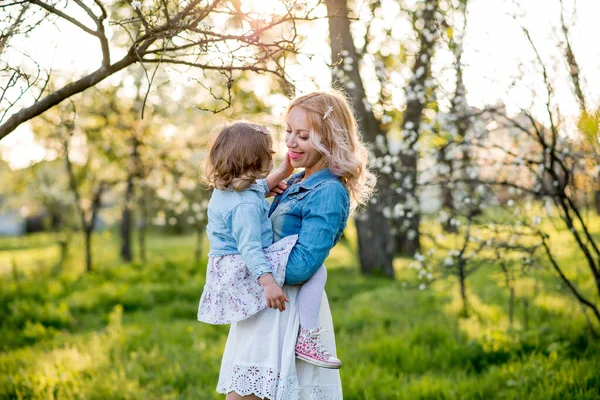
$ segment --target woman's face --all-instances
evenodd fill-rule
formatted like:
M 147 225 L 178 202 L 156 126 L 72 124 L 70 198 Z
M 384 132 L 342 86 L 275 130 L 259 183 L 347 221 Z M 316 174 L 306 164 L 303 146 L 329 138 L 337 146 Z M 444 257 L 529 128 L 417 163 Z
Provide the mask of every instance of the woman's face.
M 310 141 L 309 136 L 310 127 L 306 112 L 301 106 L 296 106 L 292 108 L 287 117 L 286 142 L 289 152 L 291 163 L 294 168 L 305 168 L 305 178 L 325 167 L 325 163 L 321 153 L 314 147 Z

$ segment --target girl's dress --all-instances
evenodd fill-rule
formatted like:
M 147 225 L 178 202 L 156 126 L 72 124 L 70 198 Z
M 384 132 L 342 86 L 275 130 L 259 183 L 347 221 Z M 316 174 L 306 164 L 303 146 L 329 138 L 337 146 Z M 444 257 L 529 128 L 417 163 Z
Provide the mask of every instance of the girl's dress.
M 253 315 L 267 307 L 263 289 L 257 279 L 252 277 L 240 254 L 229 254 L 216 257 L 209 257 L 207 269 L 206 282 L 200 302 L 198 313 L 198 320 L 210 324 L 227 324 L 245 319 Z M 287 261 L 291 250 L 296 242 L 297 235 L 286 237 L 263 250 L 266 259 L 272 267 L 272 274 L 276 282 L 280 286 L 284 284 Z
M 223 356 L 217 389 L 219 393 L 227 394 L 233 391 L 241 395 L 254 394 L 263 399 L 278 400 L 343 400 L 339 370 L 320 368 L 296 358 L 294 350 L 299 328 L 298 295 L 301 285 L 285 285 L 282 290 L 290 300 L 283 311 L 267 308 L 244 320 L 232 323 Z M 300 178 L 296 176 L 290 179 L 290 188 L 274 202 L 271 218 L 274 227 L 292 220 L 293 216 L 306 193 L 300 190 L 292 184 Z M 333 322 L 327 298 L 324 293 L 319 312 L 319 324 L 325 332 L 321 338 L 323 344 L 335 354 L 335 338 L 333 332 Z M 318 190 L 319 184 L 335 178 L 327 169 L 320 173 L 316 173 L 307 179 L 304 185 L 308 190 Z M 340 209 L 345 207 L 346 198 L 339 198 L 324 190 L 324 198 L 336 204 Z M 300 228 L 284 232 L 274 229 L 274 238 L 278 240 L 285 236 L 300 233 Z M 345 219 L 340 230 L 345 226 Z

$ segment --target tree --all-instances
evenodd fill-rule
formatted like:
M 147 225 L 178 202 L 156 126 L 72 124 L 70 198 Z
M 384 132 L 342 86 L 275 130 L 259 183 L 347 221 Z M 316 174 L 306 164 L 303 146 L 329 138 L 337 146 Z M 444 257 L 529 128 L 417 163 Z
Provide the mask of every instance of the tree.
M 76 94 L 94 86 L 108 77 L 136 63 L 148 66 L 168 65 L 208 72 L 213 71 L 221 77 L 222 87 L 230 87 L 240 71 L 252 71 L 258 73 L 270 73 L 286 81 L 283 67 L 287 53 L 296 51 L 297 36 L 294 27 L 296 19 L 310 19 L 313 9 L 295 1 L 282 3 L 286 9 L 282 14 L 260 17 L 240 12 L 237 2 L 219 0 L 208 2 L 197 0 L 186 2 L 157 0 L 144 4 L 140 1 L 125 1 L 110 3 L 99 0 L 77 0 L 70 2 L 59 0 L 33 0 L 28 2 L 14 1 L 0 7 L 6 27 L 2 32 L 2 44 L 4 52 L 22 50 L 9 47 L 9 39 L 24 35 L 49 23 L 55 23 L 59 28 L 63 22 L 79 29 L 81 33 L 97 40 L 101 63 L 95 71 L 74 78 L 63 86 L 50 90 L 48 86 L 52 73 L 51 68 L 45 70 L 31 55 L 29 66 L 11 65 L 8 60 L 0 63 L 0 75 L 5 83 L 0 90 L 0 140 L 20 125 Z M 115 61 L 114 56 L 119 45 L 113 41 L 126 39 L 124 56 Z M 22 107 L 9 116 L 9 112 L 16 106 Z M 109 25 L 113 35 L 108 34 Z
M 365 103 L 366 95 L 362 79 L 359 72 L 359 58 L 351 35 L 347 4 L 346 0 L 326 0 L 329 23 L 331 59 L 345 79 L 340 81 L 340 85 L 348 92 L 352 106 L 356 113 L 359 124 L 359 129 L 367 143 L 374 144 L 383 133 L 380 129 L 372 111 L 367 109 Z M 361 271 L 367 275 L 379 270 L 385 275 L 393 278 L 394 272 L 392 264 L 393 250 L 389 224 L 383 213 L 384 202 L 375 200 L 364 210 L 360 210 L 355 219 L 357 230 Z M 380 197 L 385 197 L 388 189 L 385 179 L 379 177 L 376 189 Z M 387 153 L 387 149 L 374 146 L 373 151 L 375 157 L 382 157 Z

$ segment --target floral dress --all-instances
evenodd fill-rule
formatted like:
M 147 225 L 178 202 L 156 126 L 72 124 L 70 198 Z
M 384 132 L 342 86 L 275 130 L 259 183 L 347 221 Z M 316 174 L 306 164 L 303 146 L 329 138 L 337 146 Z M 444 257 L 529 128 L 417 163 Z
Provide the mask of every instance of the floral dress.
M 206 278 L 206 282 L 199 305 L 198 316 L 199 321 L 211 324 L 227 324 L 248 318 L 267 307 L 263 289 L 257 280 L 252 277 L 240 254 L 230 254 L 216 257 L 209 257 Z M 272 274 L 278 285 L 282 286 L 285 279 L 286 266 L 290 252 L 296 242 L 297 235 L 286 237 L 263 250 L 266 259 L 272 267 Z

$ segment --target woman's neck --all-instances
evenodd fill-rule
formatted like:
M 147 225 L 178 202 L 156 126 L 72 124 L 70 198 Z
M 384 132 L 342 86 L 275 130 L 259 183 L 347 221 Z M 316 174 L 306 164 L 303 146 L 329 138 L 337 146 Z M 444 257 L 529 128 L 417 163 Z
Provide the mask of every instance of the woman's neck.
M 306 180 L 308 177 L 321 170 L 326 168 L 327 167 L 324 162 L 320 162 L 308 168 L 305 168 L 304 172 L 304 176 L 301 180 Z
M 311 169 L 310 171 L 305 169 L 305 173 L 301 180 L 301 181 L 305 181 L 308 178 L 315 173 L 316 173 L 325 168 L 326 167 L 323 167 L 315 170 Z

